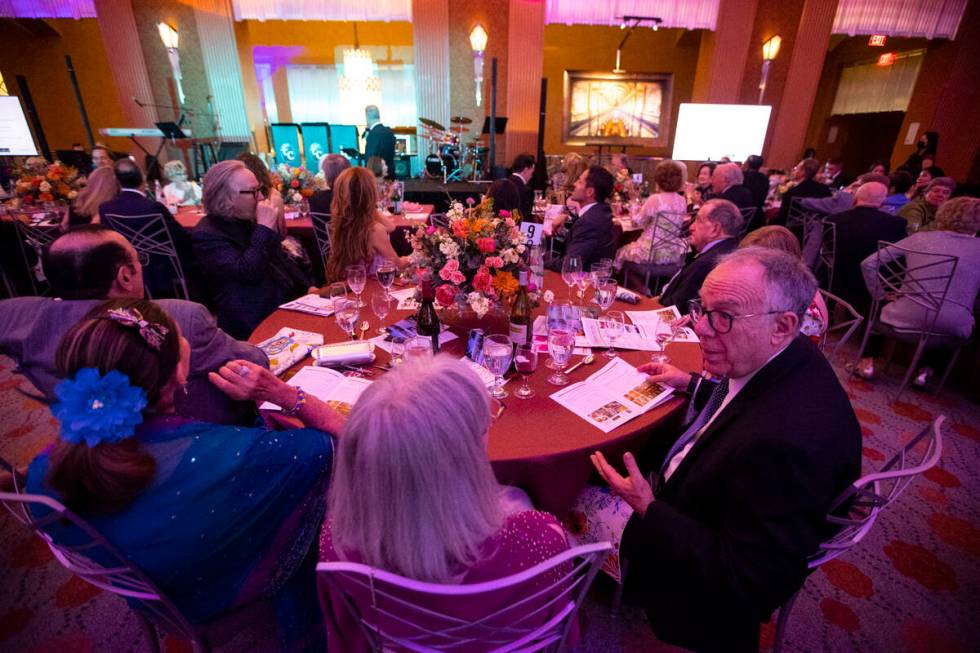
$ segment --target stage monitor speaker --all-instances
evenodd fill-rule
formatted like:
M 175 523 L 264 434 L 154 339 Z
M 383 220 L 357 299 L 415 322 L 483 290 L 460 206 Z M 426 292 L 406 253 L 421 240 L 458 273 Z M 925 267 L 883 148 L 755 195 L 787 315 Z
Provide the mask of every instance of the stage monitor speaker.
M 218 161 L 234 160 L 241 154 L 249 151 L 250 144 L 247 142 L 232 142 L 222 141 L 219 146 L 217 156 Z

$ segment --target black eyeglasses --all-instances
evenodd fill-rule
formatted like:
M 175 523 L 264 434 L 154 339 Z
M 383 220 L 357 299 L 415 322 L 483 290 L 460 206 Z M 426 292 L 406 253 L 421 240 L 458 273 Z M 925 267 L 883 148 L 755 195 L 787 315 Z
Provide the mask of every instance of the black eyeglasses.
M 695 324 L 703 315 L 707 318 L 710 326 L 716 333 L 721 335 L 729 333 L 732 329 L 734 320 L 776 314 L 786 312 L 785 310 L 777 310 L 753 314 L 733 315 L 724 311 L 716 310 L 709 310 L 704 308 L 701 301 L 695 299 L 688 302 L 689 313 L 692 319 Z
M 257 188 L 253 189 L 247 189 L 239 190 L 239 194 L 249 194 L 253 196 L 253 198 L 258 194 L 262 192 L 261 188 Z

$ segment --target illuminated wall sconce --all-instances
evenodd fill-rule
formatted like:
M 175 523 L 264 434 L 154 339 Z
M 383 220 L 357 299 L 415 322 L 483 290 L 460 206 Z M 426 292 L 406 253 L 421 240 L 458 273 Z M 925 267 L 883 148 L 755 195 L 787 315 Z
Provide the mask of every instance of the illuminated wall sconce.
M 476 105 L 481 107 L 482 97 L 482 88 L 484 64 L 484 54 L 488 40 L 488 35 L 485 29 L 478 23 L 470 32 L 469 37 L 474 59 L 474 75 L 476 86 Z
M 161 21 L 158 25 L 158 30 L 162 41 L 166 49 L 171 66 L 177 90 L 180 105 L 185 104 L 185 96 L 182 87 L 182 78 L 180 66 L 178 47 L 179 43 L 179 33 L 175 28 Z
M 758 104 L 762 104 L 770 68 L 779 51 L 781 43 L 781 37 L 776 34 L 763 43 L 763 63 L 759 88 L 759 97 Z

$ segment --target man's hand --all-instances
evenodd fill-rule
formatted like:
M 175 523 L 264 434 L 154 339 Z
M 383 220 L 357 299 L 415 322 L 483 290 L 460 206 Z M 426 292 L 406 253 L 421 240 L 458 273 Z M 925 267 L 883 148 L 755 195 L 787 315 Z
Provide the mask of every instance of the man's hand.
M 278 233 L 278 212 L 270 200 L 263 200 L 257 203 L 256 210 L 256 220 L 259 225 L 264 226 Z
M 638 367 L 638 371 L 648 374 L 647 380 L 656 383 L 668 385 L 676 389 L 685 390 L 691 379 L 691 375 L 668 363 L 650 362 Z
M 601 452 L 597 451 L 590 456 L 594 466 L 616 495 L 620 496 L 642 519 L 648 507 L 654 500 L 652 488 L 640 471 L 632 454 L 627 452 L 624 456 L 624 463 L 628 472 L 628 477 L 621 476 L 606 460 Z

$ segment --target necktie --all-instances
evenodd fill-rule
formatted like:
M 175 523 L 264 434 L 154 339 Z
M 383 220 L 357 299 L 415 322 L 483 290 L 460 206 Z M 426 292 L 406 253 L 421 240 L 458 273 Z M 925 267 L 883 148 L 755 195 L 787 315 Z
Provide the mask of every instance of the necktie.
M 712 392 L 704 408 L 688 428 L 673 445 L 665 458 L 660 471 L 660 479 L 663 477 L 674 457 L 683 450 L 685 446 L 698 436 L 700 432 L 719 408 L 728 392 L 729 382 L 728 377 L 723 377 Z

